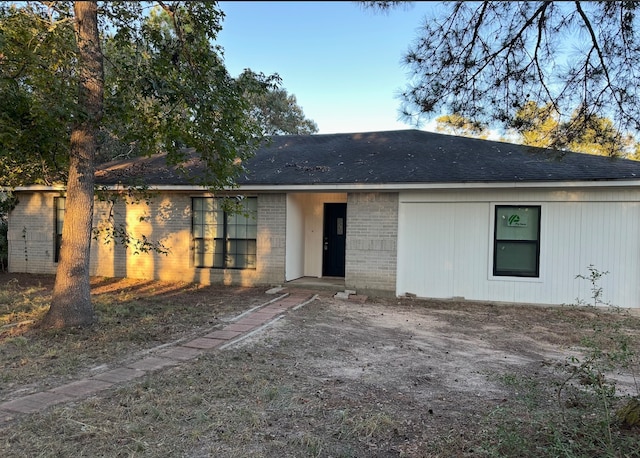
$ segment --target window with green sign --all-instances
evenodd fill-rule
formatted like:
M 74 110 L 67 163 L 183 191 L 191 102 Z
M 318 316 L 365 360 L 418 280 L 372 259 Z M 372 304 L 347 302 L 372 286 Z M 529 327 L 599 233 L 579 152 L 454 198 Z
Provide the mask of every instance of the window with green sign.
M 540 237 L 540 222 L 541 210 L 540 206 L 505 206 L 495 206 L 495 228 L 494 245 L 493 276 L 539 277 Z

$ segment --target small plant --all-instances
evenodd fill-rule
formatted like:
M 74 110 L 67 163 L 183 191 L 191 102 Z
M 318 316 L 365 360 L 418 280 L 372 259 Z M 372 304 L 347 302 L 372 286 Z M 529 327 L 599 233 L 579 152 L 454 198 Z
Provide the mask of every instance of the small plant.
M 603 277 L 609 273 L 589 265 L 588 274 L 575 277 L 588 281 L 590 286 L 591 299 L 587 301 L 577 300 L 576 306 L 596 307 L 607 305 L 609 310 L 600 309 L 578 314 L 579 320 L 575 323 L 580 329 L 582 354 L 568 357 L 565 365 L 560 366 L 565 373 L 555 386 L 556 403 L 558 408 L 540 415 L 538 402 L 545 402 L 547 398 L 544 394 L 549 385 L 537 385 L 535 381 L 512 374 L 504 374 L 498 379 L 503 385 L 512 389 L 519 400 L 511 406 L 501 406 L 492 414 L 499 427 L 488 431 L 483 447 L 489 456 L 532 456 L 531 451 L 536 450 L 535 456 L 563 456 L 568 457 L 605 456 L 610 457 L 633 456 L 620 451 L 625 450 L 637 450 L 637 437 L 627 428 L 636 427 L 640 424 L 640 399 L 637 395 L 625 399 L 620 395 L 613 373 L 630 372 L 635 381 L 634 371 L 637 366 L 634 350 L 636 346 L 634 331 L 638 323 L 627 313 L 603 300 L 604 292 L 600 284 Z M 513 419 L 524 412 L 527 420 Z M 613 315 L 607 311 L 616 311 L 620 313 Z
M 567 359 L 571 369 L 570 375 L 561 383 L 557 392 L 558 403 L 562 406 L 562 419 L 566 422 L 565 406 L 562 402 L 562 396 L 569 384 L 576 381 L 587 391 L 593 393 L 601 408 L 602 417 L 598 420 L 605 432 L 605 440 L 608 451 L 614 450 L 614 442 L 611 428 L 615 417 L 622 421 L 630 420 L 634 422 L 639 413 L 640 408 L 632 402 L 627 403 L 625 407 L 613 415 L 611 410 L 616 399 L 616 383 L 605 375 L 617 370 L 625 369 L 633 371 L 633 366 L 635 354 L 632 349 L 632 340 L 630 335 L 624 332 L 621 321 L 608 319 L 608 317 L 597 314 L 591 324 L 592 333 L 582 339 L 581 344 L 587 350 L 583 358 L 572 356 Z M 603 292 L 600 280 L 609 271 L 600 271 L 592 265 L 588 265 L 589 275 L 579 275 L 575 277 L 590 281 L 591 303 L 587 304 L 583 301 L 578 300 L 578 305 L 588 305 L 595 307 L 601 305 L 614 306 L 602 300 Z
M 600 284 L 601 278 L 609 273 L 608 271 L 600 271 L 591 264 L 587 268 L 589 274 L 585 276 L 581 274 L 576 275 L 575 279 L 581 279 L 589 281 L 591 294 L 592 303 L 593 307 L 597 307 L 599 305 L 610 305 L 609 303 L 602 301 L 603 288 Z M 576 300 L 579 305 L 588 305 L 584 300 L 577 298 Z

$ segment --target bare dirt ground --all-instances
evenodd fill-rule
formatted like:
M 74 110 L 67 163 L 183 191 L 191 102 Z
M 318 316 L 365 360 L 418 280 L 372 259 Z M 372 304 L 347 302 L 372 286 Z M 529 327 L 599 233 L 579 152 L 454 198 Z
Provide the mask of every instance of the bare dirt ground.
M 570 387 L 561 385 L 588 353 L 588 342 L 625 335 L 631 350 L 639 351 L 640 318 L 636 314 L 572 307 L 561 308 L 407 299 L 369 299 L 364 304 L 335 299 L 328 292 L 318 292 L 318 298 L 262 331 L 226 349 L 145 378 L 83 402 L 56 407 L 0 427 L 0 456 L 159 456 L 222 457 L 321 456 L 325 457 L 458 456 L 640 456 L 639 429 L 608 428 L 610 443 L 585 445 L 578 439 L 601 434 L 590 424 L 603 417 L 597 402 L 584 394 L 590 391 L 577 380 Z M 110 358 L 100 353 L 109 362 L 125 358 L 128 352 L 170 341 L 221 322 L 249 307 L 269 299 L 262 289 L 242 289 L 149 283 L 142 285 L 95 280 L 94 293 L 97 301 L 102 293 L 118 297 L 128 287 L 127 300 L 143 301 L 149 307 L 163 300 L 175 311 L 154 329 L 163 329 L 141 343 L 128 336 L 119 336 L 130 343 Z M 633 376 L 636 366 L 605 375 L 620 395 L 638 395 Z M 16 369 L 12 335 L 0 342 L 3 371 Z M 35 386 L 46 386 L 49 365 L 43 363 L 30 383 Z M 36 328 L 23 333 L 23 346 L 35 345 L 39 338 Z M 25 380 L 16 377 L 2 382 L 12 388 L 0 391 L 5 397 Z M 69 372 L 80 373 L 97 360 L 79 363 Z M 44 361 L 33 354 L 24 366 Z M 17 279 L 24 288 L 29 277 Z M 67 358 L 61 349 L 57 359 Z M 100 345 L 110 345 L 106 336 Z M 574 413 L 577 423 L 568 422 Z

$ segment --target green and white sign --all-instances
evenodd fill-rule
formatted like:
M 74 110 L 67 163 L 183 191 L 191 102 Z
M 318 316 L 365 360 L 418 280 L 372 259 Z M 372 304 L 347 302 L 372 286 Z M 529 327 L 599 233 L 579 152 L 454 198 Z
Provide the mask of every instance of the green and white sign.
M 528 227 L 528 216 L 527 212 L 515 212 L 510 214 L 505 215 L 506 217 L 506 222 L 508 227 Z

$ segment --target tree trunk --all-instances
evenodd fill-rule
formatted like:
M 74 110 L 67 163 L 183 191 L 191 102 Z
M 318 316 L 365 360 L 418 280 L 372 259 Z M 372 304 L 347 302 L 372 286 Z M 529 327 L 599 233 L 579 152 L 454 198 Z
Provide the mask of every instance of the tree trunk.
M 62 232 L 62 241 L 51 306 L 42 323 L 44 327 L 58 328 L 93 324 L 96 318 L 91 302 L 89 268 L 94 196 L 94 163 L 97 146 L 97 134 L 103 111 L 103 57 L 101 52 L 98 26 L 97 1 L 75 1 L 74 5 L 76 37 L 79 51 L 78 58 L 79 79 L 78 105 L 82 118 L 73 126 L 71 134 L 69 173 L 67 186 L 66 207 Z

